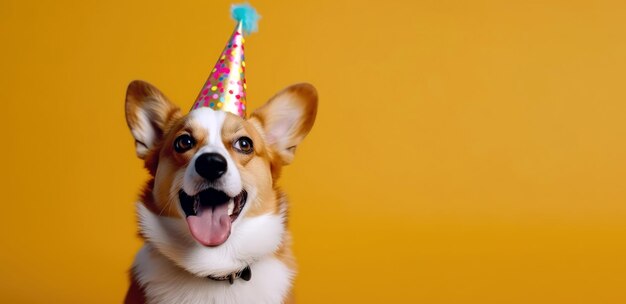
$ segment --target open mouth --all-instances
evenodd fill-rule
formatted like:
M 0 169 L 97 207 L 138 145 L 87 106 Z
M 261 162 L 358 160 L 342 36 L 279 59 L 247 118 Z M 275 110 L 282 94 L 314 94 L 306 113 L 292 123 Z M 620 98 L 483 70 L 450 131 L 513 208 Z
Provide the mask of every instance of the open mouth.
M 208 188 L 192 196 L 189 195 L 182 190 L 179 191 L 179 200 L 182 208 L 186 216 L 186 220 L 192 235 L 198 242 L 205 246 L 217 246 L 223 244 L 228 238 L 230 234 L 232 222 L 236 220 L 246 204 L 247 196 L 247 192 L 244 190 L 235 197 L 230 197 L 225 193 L 213 188 Z

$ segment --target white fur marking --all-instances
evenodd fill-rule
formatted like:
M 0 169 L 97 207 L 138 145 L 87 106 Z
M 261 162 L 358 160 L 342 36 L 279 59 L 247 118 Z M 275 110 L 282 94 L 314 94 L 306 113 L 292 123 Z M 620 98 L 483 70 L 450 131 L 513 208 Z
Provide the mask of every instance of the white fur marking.
M 259 260 L 251 267 L 252 274 L 250 282 L 238 279 L 231 285 L 226 281 L 214 281 L 207 278 L 194 276 L 175 266 L 168 260 L 153 249 L 150 245 L 146 244 L 138 253 L 133 266 L 140 285 L 144 286 L 148 303 L 153 304 L 193 304 L 208 303 L 241 304 L 257 303 L 275 304 L 282 303 L 290 288 L 293 272 L 284 264 L 272 256 L 267 256 Z
M 285 232 L 284 223 L 282 215 L 268 214 L 249 218 L 241 216 L 236 220 L 237 226 L 232 228 L 231 235 L 224 244 L 216 247 L 205 247 L 195 241 L 189 231 L 187 223 L 184 219 L 158 216 L 151 212 L 142 204 L 138 202 L 137 207 L 141 232 L 156 249 L 184 269 L 199 276 L 215 275 L 219 276 L 231 273 L 253 263 L 256 259 L 274 252 L 280 245 Z
M 193 240 L 183 219 L 157 216 L 151 212 L 141 203 L 137 204 L 141 232 L 147 239 L 147 243 L 137 255 L 133 267 L 139 283 L 145 288 L 149 303 L 282 303 L 290 287 L 294 273 L 284 264 L 274 257 L 273 253 L 280 245 L 284 234 L 283 215 L 267 214 L 251 218 L 238 218 L 239 224 L 225 243 L 216 247 L 204 247 Z M 207 280 L 208 275 L 223 276 L 243 268 L 251 264 L 252 279 L 248 281 L 236 280 L 232 286 L 227 282 Z

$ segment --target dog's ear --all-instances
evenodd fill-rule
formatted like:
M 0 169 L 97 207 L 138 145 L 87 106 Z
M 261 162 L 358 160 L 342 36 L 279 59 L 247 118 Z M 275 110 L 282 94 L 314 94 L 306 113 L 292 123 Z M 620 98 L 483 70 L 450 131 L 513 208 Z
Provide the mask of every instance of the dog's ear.
M 282 161 L 282 164 L 289 164 L 293 159 L 296 147 L 310 131 L 315 121 L 317 110 L 318 97 L 316 89 L 310 84 L 306 83 L 302 83 L 288 87 L 277 94 L 273 97 L 261 107 L 253 112 L 250 119 L 260 125 L 264 134 L 268 144 L 278 155 Z
M 144 159 L 148 153 L 162 137 L 167 123 L 180 116 L 180 109 L 169 101 L 156 87 L 144 81 L 136 80 L 130 83 L 127 89 L 125 106 L 126 112 L 126 120 L 130 130 L 135 140 L 136 152 L 139 158 Z

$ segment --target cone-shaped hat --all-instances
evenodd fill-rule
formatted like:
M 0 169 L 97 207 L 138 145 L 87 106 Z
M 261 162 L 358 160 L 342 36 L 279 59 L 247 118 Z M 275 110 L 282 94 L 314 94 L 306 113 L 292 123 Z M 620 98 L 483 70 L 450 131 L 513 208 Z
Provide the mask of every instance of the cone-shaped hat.
M 245 74 L 246 64 L 244 54 L 244 36 L 257 31 L 257 23 L 260 16 L 256 12 L 248 3 L 239 5 L 232 5 L 231 10 L 232 16 L 237 22 L 235 29 L 211 73 L 197 97 L 191 111 L 201 107 L 207 107 L 217 110 L 227 111 L 245 118 L 246 114 L 246 83 Z

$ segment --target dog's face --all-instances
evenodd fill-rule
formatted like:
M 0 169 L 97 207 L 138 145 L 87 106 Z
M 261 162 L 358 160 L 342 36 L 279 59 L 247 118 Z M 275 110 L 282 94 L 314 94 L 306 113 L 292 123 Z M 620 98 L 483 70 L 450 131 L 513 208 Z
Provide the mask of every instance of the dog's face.
M 230 113 L 204 108 L 196 109 L 185 115 L 157 89 L 148 83 L 136 81 L 129 84 L 126 101 L 126 118 L 135 142 L 137 155 L 144 160 L 153 178 L 144 193 L 140 210 L 140 222 L 144 236 L 160 250 L 180 265 L 200 275 L 219 274 L 222 268 L 227 269 L 229 264 L 242 265 L 255 256 L 278 248 L 284 230 L 283 219 L 286 206 L 274 186 L 282 166 L 292 161 L 296 147 L 311 129 L 316 116 L 317 98 L 315 89 L 309 84 L 294 85 L 280 92 L 246 119 Z M 214 256 L 225 255 L 225 264 L 212 267 L 198 266 Z M 267 244 L 257 246 L 263 240 Z

